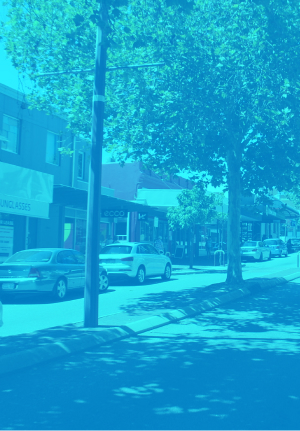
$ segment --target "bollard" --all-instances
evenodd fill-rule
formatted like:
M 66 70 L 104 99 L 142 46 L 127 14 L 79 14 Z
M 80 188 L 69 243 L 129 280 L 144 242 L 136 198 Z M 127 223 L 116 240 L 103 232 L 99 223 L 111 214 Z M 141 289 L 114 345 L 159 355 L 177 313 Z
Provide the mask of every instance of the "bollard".
M 215 262 L 216 258 L 216 254 L 219 253 L 221 254 L 220 258 L 222 255 L 222 259 L 219 259 L 224 261 L 223 262 L 223 263 L 222 265 L 220 261 L 218 262 L 220 262 L 220 266 L 224 266 L 225 252 L 222 250 L 216 250 L 214 253 L 214 266 L 216 266 Z

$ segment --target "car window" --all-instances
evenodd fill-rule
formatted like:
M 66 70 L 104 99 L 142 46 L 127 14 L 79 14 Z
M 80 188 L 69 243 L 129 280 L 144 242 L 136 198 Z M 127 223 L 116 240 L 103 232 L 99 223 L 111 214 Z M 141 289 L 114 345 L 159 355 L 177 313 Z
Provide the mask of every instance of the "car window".
M 72 252 L 67 250 L 65 251 L 61 251 L 57 256 L 57 263 L 68 264 L 76 264 L 77 262 Z
M 73 251 L 73 253 L 76 259 L 77 263 L 81 264 L 85 264 L 85 255 L 81 253 L 78 251 Z
M 259 247 L 263 247 L 264 246 L 263 242 L 259 242 Z
M 278 243 L 277 240 L 267 240 L 264 242 L 268 245 L 276 245 Z
M 146 244 L 141 244 L 143 245 L 139 245 L 137 249 L 137 253 L 140 254 L 150 254 L 150 252 L 148 248 L 148 245 Z
M 150 244 L 147 245 L 149 250 L 151 254 L 155 254 L 158 255 L 156 254 L 160 255 L 160 253 L 154 248 L 156 247 L 154 247 Z
M 53 253 L 50 251 L 29 250 L 24 250 L 26 251 L 22 251 L 18 252 L 10 257 L 6 260 L 7 263 L 12 262 L 46 262 L 50 261 L 51 258 Z
M 131 246 L 119 245 L 110 245 L 105 247 L 101 250 L 101 254 L 123 254 L 127 255 L 131 253 L 132 248 Z
M 256 241 L 248 241 L 244 243 L 243 246 L 247 247 L 248 246 L 252 246 L 250 247 L 255 246 L 256 246 Z

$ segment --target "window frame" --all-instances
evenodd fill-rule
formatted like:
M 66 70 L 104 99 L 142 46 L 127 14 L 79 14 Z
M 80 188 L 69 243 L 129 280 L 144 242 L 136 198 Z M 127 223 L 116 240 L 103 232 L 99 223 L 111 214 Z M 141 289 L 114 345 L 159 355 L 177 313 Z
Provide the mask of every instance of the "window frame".
M 0 148 L 4 151 L 11 152 L 9 153 L 15 154 L 19 154 L 19 150 L 20 144 L 19 146 L 20 136 L 20 123 L 21 125 L 20 119 L 17 118 L 6 114 L 3 114 L 2 117 L 2 133 L 6 132 L 10 133 L 7 131 L 5 131 L 4 126 L 4 118 L 8 118 L 16 121 L 17 123 L 17 134 L 16 138 L 15 151 L 9 150 L 11 149 L 3 148 L 2 142 Z
M 81 151 L 78 151 L 77 166 L 77 178 L 81 180 L 85 179 L 84 178 L 85 170 L 85 152 Z M 82 174 L 80 177 L 79 172 L 80 168 L 79 163 L 79 156 L 82 155 L 82 161 L 81 166 Z
M 61 138 L 61 134 L 50 131 L 52 130 L 47 130 L 46 143 L 46 163 L 55 166 L 60 166 L 60 153 L 58 149 L 60 146 Z M 48 137 L 50 134 L 55 136 L 57 137 L 56 146 L 57 163 L 54 162 L 54 158 L 52 162 L 48 160 Z M 53 155 L 54 157 L 54 154 Z

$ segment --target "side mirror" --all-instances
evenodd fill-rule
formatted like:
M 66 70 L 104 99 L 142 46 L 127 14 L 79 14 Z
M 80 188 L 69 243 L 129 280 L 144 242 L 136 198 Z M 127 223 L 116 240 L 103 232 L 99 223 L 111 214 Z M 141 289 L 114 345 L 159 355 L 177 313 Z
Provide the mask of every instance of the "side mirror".
M 161 250 L 160 249 L 159 254 L 164 254 L 163 250 Z

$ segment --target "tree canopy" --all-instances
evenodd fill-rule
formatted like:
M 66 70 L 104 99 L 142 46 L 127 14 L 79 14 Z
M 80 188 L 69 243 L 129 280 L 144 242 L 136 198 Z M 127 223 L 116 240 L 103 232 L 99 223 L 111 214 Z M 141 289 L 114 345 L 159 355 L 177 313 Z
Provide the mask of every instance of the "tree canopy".
M 107 73 L 105 143 L 120 162 L 130 159 L 142 160 L 148 167 L 174 173 L 184 169 L 203 180 L 208 180 L 215 186 L 224 184 L 229 191 L 229 255 L 228 282 L 242 281 L 239 248 L 240 195 L 254 192 L 263 196 L 274 186 L 279 190 L 290 189 L 299 176 L 299 94 L 300 86 L 298 80 L 300 15 L 299 6 L 295 0 L 193 0 L 133 0 L 127 4 L 119 0 L 102 1 L 107 11 L 107 19 L 101 23 L 106 35 L 105 43 L 108 49 L 108 66 L 161 62 L 164 66 L 153 68 L 116 70 Z M 63 111 L 68 117 L 73 131 L 88 136 L 91 128 L 92 75 L 82 73 L 39 77 L 40 73 L 92 68 L 94 59 L 94 43 L 97 20 L 97 4 L 95 0 L 74 0 L 61 3 L 56 0 L 7 0 L 12 7 L 9 13 L 10 21 L 4 28 L 8 51 L 15 65 L 30 76 L 37 83 L 31 100 L 33 106 L 40 109 Z

